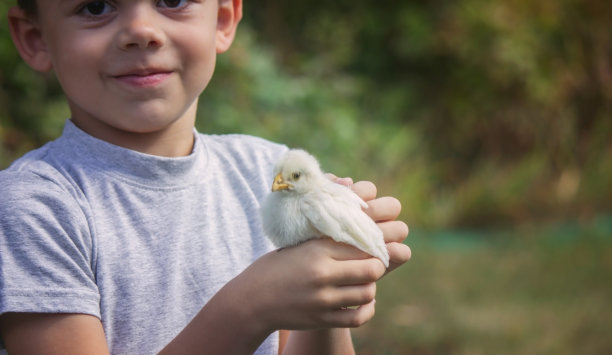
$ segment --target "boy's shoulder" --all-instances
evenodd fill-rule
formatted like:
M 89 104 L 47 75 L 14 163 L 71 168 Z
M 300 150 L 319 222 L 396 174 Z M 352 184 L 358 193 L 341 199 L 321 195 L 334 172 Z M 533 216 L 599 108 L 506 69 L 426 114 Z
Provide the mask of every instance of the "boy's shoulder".
M 45 226 L 49 228 L 60 226 L 67 228 L 73 225 L 73 222 L 85 218 L 82 201 L 78 198 L 74 188 L 70 184 L 54 167 L 43 160 L 35 160 L 28 164 L 23 161 L 18 161 L 10 168 L 0 172 L 0 196 L 2 196 L 2 203 L 0 203 L 0 214 L 4 222 L 9 222 L 1 226 L 0 234 L 13 235 L 11 231 L 22 231 L 26 230 L 32 232 L 34 228 Z
M 29 152 L 11 164 L 7 169 L 0 171 L 0 196 L 3 196 L 3 202 L 9 201 L 13 202 L 22 201 L 27 201 L 34 196 L 40 196 L 45 195 L 50 197 L 64 195 L 66 191 L 65 177 L 61 173 L 58 168 L 47 159 L 49 144 Z M 7 207 L 10 203 L 0 204 Z
M 52 149 L 53 141 L 42 146 L 27 153 L 13 162 L 9 167 L 4 170 L 0 170 L 0 189 L 5 191 L 13 189 L 18 189 L 22 186 L 29 186 L 34 185 L 34 187 L 42 185 L 48 186 L 56 184 L 55 180 L 61 175 L 56 167 L 49 161 L 49 151 Z

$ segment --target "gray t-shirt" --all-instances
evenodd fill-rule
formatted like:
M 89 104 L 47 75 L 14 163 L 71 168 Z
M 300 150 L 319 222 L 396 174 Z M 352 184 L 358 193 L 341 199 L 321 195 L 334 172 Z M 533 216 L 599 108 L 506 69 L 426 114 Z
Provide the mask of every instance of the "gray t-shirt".
M 91 137 L 67 120 L 62 137 L 27 154 L 0 173 L 0 314 L 7 312 L 80 313 L 93 315 L 101 319 L 112 354 L 151 354 L 159 351 L 180 332 L 218 290 L 260 256 L 274 248 L 263 234 L 259 211 L 260 203 L 271 186 L 273 164 L 288 148 L 258 138 L 242 135 L 213 136 L 197 134 L 192 155 L 179 158 L 166 158 L 134 152 Z M 279 336 L 275 333 L 262 344 L 257 354 L 277 354 Z

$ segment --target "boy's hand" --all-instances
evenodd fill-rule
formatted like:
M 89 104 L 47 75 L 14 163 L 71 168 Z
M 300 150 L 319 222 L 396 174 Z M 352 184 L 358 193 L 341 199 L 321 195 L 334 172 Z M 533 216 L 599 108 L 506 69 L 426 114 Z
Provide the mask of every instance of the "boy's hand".
M 358 182 L 353 184 L 350 178 L 339 179 L 329 176 L 337 182 L 349 186 L 370 206 L 365 212 L 375 220 L 383 232 L 390 255 L 390 266 L 386 271 L 381 261 L 351 246 L 339 243 L 329 239 L 319 239 L 311 240 L 297 246 L 282 249 L 270 253 L 259 259 L 236 278 L 237 283 L 249 288 L 258 284 L 257 292 L 247 291 L 251 294 L 263 295 L 260 300 L 254 300 L 253 306 L 262 311 L 252 310 L 270 322 L 270 330 L 283 329 L 305 329 L 349 327 L 356 327 L 362 325 L 374 315 L 375 282 L 386 273 L 398 267 L 410 259 L 411 253 L 410 248 L 402 243 L 408 234 L 408 227 L 404 222 L 395 220 L 401 211 L 401 205 L 397 199 L 390 197 L 376 198 L 376 186 L 370 182 Z M 361 306 L 357 308 L 346 308 L 352 306 Z
M 409 233 L 409 229 L 406 223 L 396 220 L 401 211 L 401 204 L 396 198 L 390 197 L 384 197 L 376 198 L 377 192 L 377 188 L 372 182 L 366 181 L 361 181 L 353 184 L 352 178 L 338 178 L 331 174 L 327 174 L 329 178 L 337 183 L 350 187 L 357 195 L 367 202 L 369 207 L 365 211 L 377 224 L 383 232 L 384 237 L 390 257 L 390 265 L 386 272 L 389 272 L 400 266 L 409 260 L 411 256 L 411 251 L 409 247 L 403 243 Z
M 383 232 L 384 237 L 390 257 L 390 265 L 387 271 L 388 273 L 408 261 L 411 257 L 411 249 L 402 242 L 408 237 L 409 229 L 406 223 L 396 220 L 401 211 L 401 203 L 395 197 L 384 197 L 376 198 L 376 187 L 372 182 L 363 181 L 358 182 L 351 186 L 352 190 L 364 200 L 368 203 L 369 208 L 365 211 L 377 224 Z
M 242 287 L 253 288 L 249 293 L 258 299 L 251 299 L 255 318 L 268 324 L 268 331 L 279 329 L 290 329 L 297 330 L 312 329 L 357 327 L 362 325 L 374 315 L 374 299 L 376 292 L 376 281 L 385 274 L 385 268 L 381 261 L 351 246 L 339 243 L 329 239 L 314 239 L 293 247 L 286 248 L 271 252 L 260 258 L 235 279 Z M 352 306 L 360 306 L 355 308 L 346 308 Z

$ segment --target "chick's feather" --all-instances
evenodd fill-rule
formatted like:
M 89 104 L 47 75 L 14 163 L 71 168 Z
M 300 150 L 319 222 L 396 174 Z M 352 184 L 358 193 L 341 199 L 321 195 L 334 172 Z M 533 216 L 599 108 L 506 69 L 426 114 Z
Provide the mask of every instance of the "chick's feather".
M 388 267 L 389 257 L 381 230 L 376 224 L 361 208 L 367 208 L 367 204 L 349 188 L 335 183 L 325 177 L 314 157 L 302 150 L 290 150 L 279 162 L 275 169 L 276 176 L 272 193 L 267 196 L 262 205 L 262 216 L 265 233 L 277 247 L 292 246 L 313 238 L 330 237 L 336 241 L 348 244 L 380 259 Z

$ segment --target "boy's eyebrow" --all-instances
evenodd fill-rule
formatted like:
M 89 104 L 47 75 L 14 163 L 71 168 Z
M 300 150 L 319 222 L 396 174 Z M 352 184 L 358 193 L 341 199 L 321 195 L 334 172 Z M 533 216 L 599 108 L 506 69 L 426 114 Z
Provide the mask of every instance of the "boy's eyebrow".
M 59 5 L 64 5 L 74 3 L 78 1 L 76 0 L 59 0 Z
M 59 5 L 64 5 L 68 4 L 73 0 L 58 0 Z
M 77 5 L 78 4 L 83 2 L 80 0 L 58 0 L 58 6 L 65 7 L 76 7 Z M 44 0 L 47 1 L 49 0 Z

